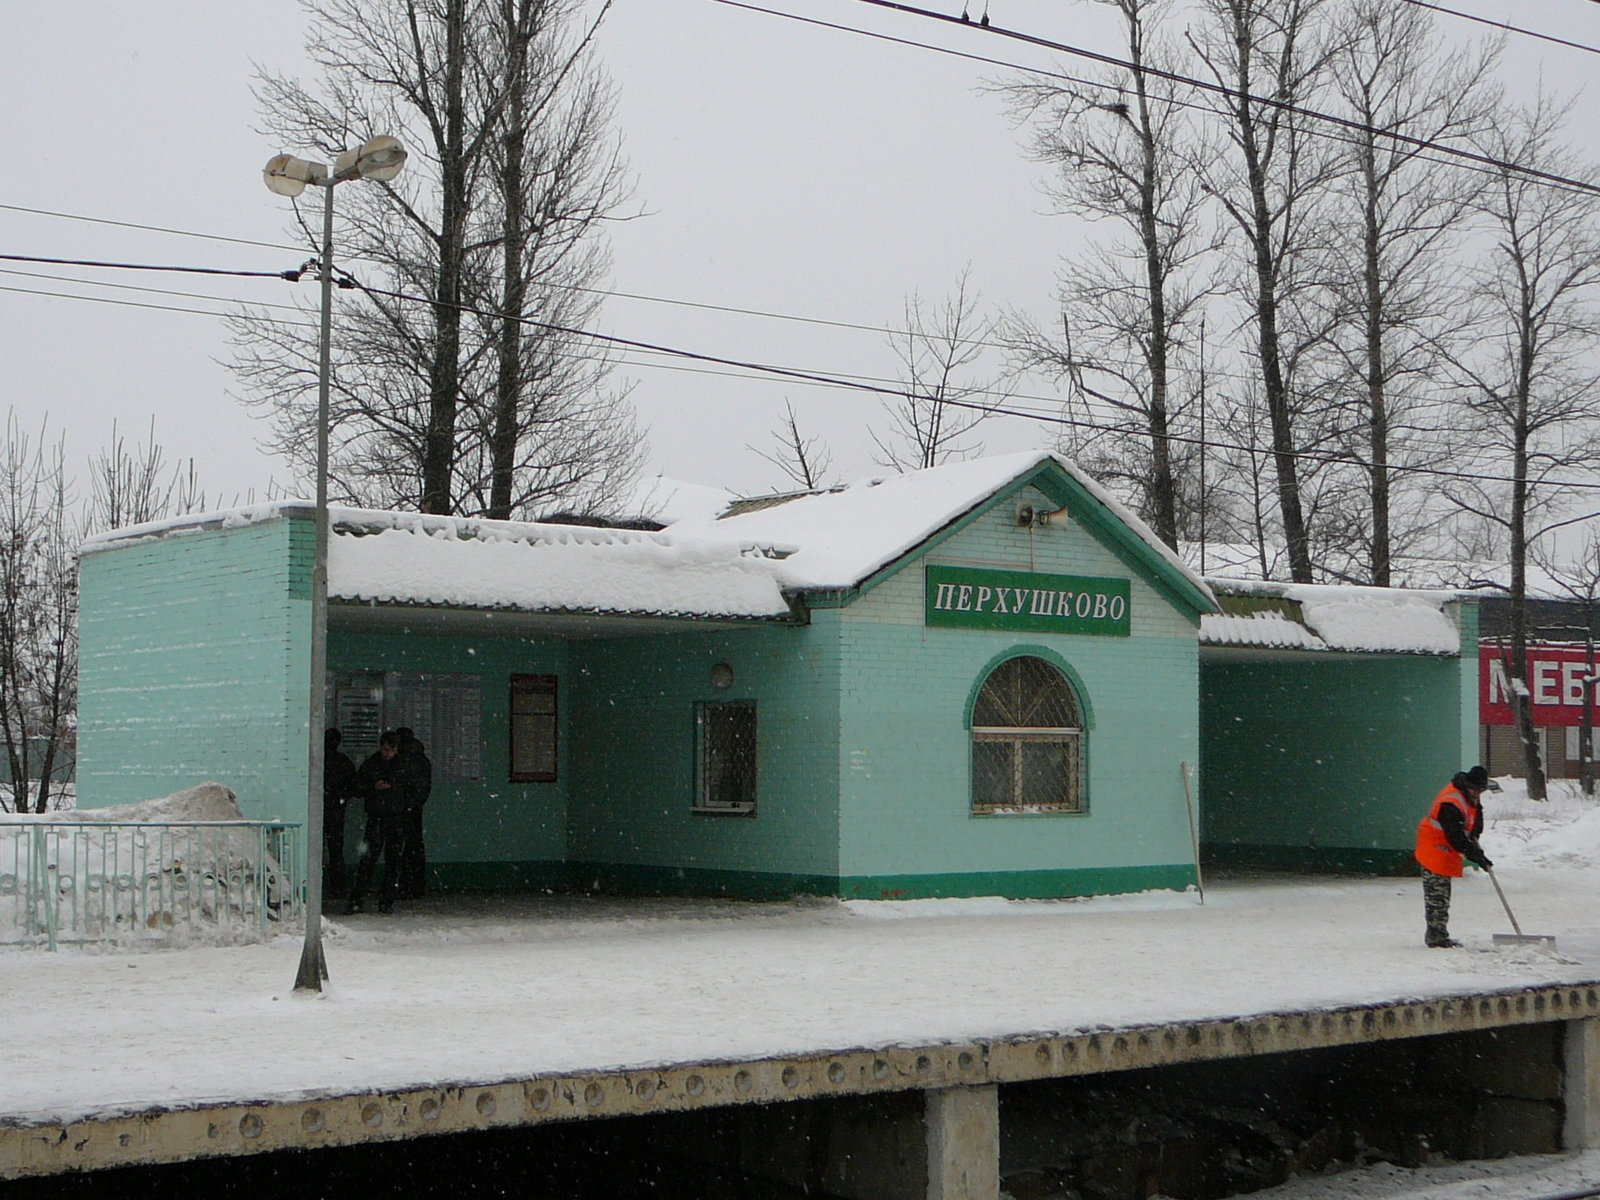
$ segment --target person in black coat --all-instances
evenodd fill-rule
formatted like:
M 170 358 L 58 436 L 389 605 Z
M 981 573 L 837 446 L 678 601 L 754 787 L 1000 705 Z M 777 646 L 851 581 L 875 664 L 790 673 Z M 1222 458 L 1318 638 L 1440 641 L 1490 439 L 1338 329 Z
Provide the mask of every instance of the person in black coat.
M 361 856 L 346 912 L 351 914 L 363 911 L 365 896 L 371 885 L 378 858 L 384 858 L 384 875 L 379 897 L 379 911 L 385 913 L 392 911 L 399 886 L 405 839 L 407 791 L 400 754 L 401 740 L 396 732 L 388 731 L 381 736 L 378 751 L 364 762 L 357 773 L 357 787 L 365 802 L 366 822 Z
M 326 895 L 342 893 L 346 886 L 345 841 L 346 803 L 358 795 L 356 782 L 357 770 L 351 759 L 338 749 L 343 737 L 337 728 L 328 728 L 325 733 L 323 776 L 323 804 Z
M 421 742 L 407 726 L 395 730 L 400 739 L 401 772 L 406 793 L 404 851 L 401 861 L 399 893 L 402 898 L 411 899 L 421 898 L 426 893 L 426 856 L 423 827 L 423 809 L 431 793 L 432 765 Z

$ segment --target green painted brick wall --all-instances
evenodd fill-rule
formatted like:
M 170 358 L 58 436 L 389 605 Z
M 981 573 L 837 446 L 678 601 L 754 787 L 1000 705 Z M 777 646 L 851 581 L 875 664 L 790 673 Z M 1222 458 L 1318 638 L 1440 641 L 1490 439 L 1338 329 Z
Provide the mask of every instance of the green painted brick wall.
M 314 528 L 307 519 L 288 517 L 238 527 L 194 530 L 93 550 L 81 559 L 78 803 L 89 808 L 141 801 L 214 779 L 235 790 L 246 817 L 303 821 L 307 804 L 310 617 L 309 588 Z
M 1017 501 L 1047 506 L 1047 497 L 1026 492 L 1001 503 L 841 611 L 841 868 L 844 875 L 906 894 L 1041 894 L 1028 880 L 1045 872 L 1061 895 L 1100 889 L 1113 877 L 1127 886 L 1172 886 L 1192 880 L 1192 844 L 1178 761 L 1198 759 L 1198 660 L 1195 622 L 1077 524 L 1023 529 L 1013 519 Z M 971 695 L 998 658 L 1022 649 L 1064 665 L 1089 715 L 1087 813 L 973 817 L 970 813 L 970 739 L 967 723 Z M 1126 638 L 1006 633 L 924 627 L 922 563 L 928 562 L 1132 579 L 1132 633 Z M 970 887 L 933 876 L 968 875 Z M 925 876 L 921 885 L 892 878 Z
M 1308 654 L 1298 661 L 1207 662 L 1202 665 L 1203 841 L 1207 856 L 1217 861 L 1288 868 L 1321 866 L 1381 870 L 1408 870 L 1417 821 L 1440 786 L 1471 760 L 1477 726 L 1463 704 L 1475 705 L 1475 659 L 1412 655 L 1333 656 Z
M 478 878 L 466 864 L 515 863 L 522 869 L 507 876 L 506 883 L 560 874 L 549 866 L 565 861 L 567 792 L 573 769 L 568 733 L 573 691 L 566 642 L 518 637 L 480 637 L 356 632 L 334 628 L 328 636 L 329 671 L 432 673 L 477 676 L 481 683 L 482 779 L 468 780 L 448 778 L 435 759 L 434 784 L 424 817 L 429 866 L 438 877 L 463 881 Z M 510 783 L 509 705 L 512 674 L 556 674 L 559 733 L 556 782 Z M 347 846 L 353 859 L 362 817 L 359 803 L 347 817 Z
M 753 627 L 574 643 L 570 650 L 573 675 L 573 761 L 569 849 L 578 883 L 605 882 L 622 868 L 671 867 L 666 875 L 654 874 L 658 887 L 669 888 L 681 867 L 682 879 L 771 875 L 803 879 L 832 878 L 838 874 L 838 613 L 824 610 L 809 627 Z M 756 816 L 694 813 L 695 703 L 722 700 L 757 701 L 758 798 Z M 734 668 L 733 686 L 719 691 L 710 682 L 711 668 L 720 661 Z M 746 884 L 729 885 L 743 895 L 761 890 Z

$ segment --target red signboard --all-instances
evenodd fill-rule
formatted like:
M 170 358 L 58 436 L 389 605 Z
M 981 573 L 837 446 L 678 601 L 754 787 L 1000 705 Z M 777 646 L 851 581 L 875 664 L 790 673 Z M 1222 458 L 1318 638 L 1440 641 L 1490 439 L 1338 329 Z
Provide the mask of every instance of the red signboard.
M 1542 644 L 1530 644 L 1527 651 L 1529 668 L 1526 689 L 1530 699 L 1534 726 L 1580 726 L 1587 680 L 1591 673 L 1587 650 L 1582 646 Z M 1509 725 L 1514 723 L 1510 702 L 1512 691 L 1509 668 L 1509 653 L 1491 643 L 1480 643 L 1479 699 L 1480 703 L 1480 723 L 1486 725 Z M 1600 707 L 1595 712 L 1595 724 L 1600 727 Z

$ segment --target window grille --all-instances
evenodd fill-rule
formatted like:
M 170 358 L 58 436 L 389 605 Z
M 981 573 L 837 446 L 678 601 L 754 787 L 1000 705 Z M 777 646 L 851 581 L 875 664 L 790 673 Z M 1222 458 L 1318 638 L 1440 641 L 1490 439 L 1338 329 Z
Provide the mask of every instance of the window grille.
M 971 806 L 974 814 L 1025 813 L 1069 813 L 1085 811 L 1082 721 L 1078 701 L 1069 682 L 1053 665 L 1038 657 L 1022 656 L 1004 661 L 986 679 L 974 705 L 972 721 Z

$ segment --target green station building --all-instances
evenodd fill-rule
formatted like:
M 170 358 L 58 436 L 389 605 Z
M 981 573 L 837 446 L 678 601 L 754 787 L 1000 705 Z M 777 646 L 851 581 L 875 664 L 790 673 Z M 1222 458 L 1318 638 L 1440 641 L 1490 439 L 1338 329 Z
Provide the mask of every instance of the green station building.
M 1055 897 L 1185 887 L 1196 881 L 1196 840 L 1209 858 L 1253 866 L 1395 869 L 1406 861 L 1418 813 L 1476 741 L 1476 628 L 1470 604 L 1447 594 L 1296 591 L 1202 580 L 1074 464 L 1042 451 L 938 467 L 816 492 L 737 502 L 718 515 L 659 530 L 499 522 L 334 508 L 329 551 L 327 715 L 358 762 L 386 727 L 411 726 L 435 764 L 426 828 L 432 882 L 443 887 L 549 887 L 763 897 L 809 894 L 868 899 L 955 896 Z M 214 779 L 233 789 L 246 816 L 304 820 L 307 806 L 314 509 L 292 501 L 126 529 L 87 542 L 81 563 L 79 806 L 127 804 Z

